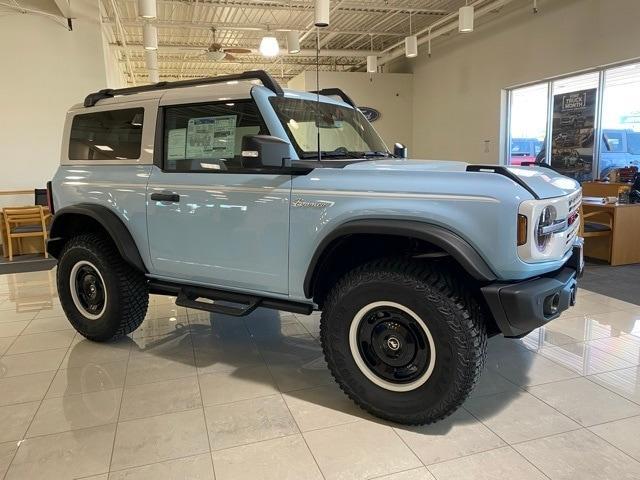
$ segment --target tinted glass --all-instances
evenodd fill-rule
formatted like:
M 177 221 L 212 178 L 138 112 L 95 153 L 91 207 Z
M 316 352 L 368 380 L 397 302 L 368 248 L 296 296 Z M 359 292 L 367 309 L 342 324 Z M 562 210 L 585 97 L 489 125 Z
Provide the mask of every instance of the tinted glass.
M 73 119 L 71 130 L 69 146 L 69 160 L 121 160 L 136 159 L 140 158 L 144 112 L 144 108 L 132 108 L 106 111 L 76 115 Z
M 633 133 L 630 132 L 627 136 L 627 141 L 629 153 L 636 155 L 640 155 L 640 133 L 635 132 Z
M 346 154 L 354 154 L 370 152 L 388 152 L 385 144 L 361 112 L 356 109 L 327 103 L 281 97 L 272 97 L 270 100 L 280 120 L 293 142 L 298 154 L 302 157 L 317 155 L 319 136 L 321 149 L 325 158 L 331 158 L 332 153 L 337 157 Z
M 169 107 L 165 108 L 164 133 L 164 169 L 168 171 L 199 172 L 236 171 L 243 169 L 241 151 L 243 136 L 269 133 L 255 103 L 249 101 L 216 104 L 205 104 Z
M 621 152 L 625 151 L 624 147 L 623 136 L 624 132 L 620 131 L 619 132 L 611 131 L 605 131 L 603 135 L 605 141 L 603 146 L 606 151 L 613 152 Z

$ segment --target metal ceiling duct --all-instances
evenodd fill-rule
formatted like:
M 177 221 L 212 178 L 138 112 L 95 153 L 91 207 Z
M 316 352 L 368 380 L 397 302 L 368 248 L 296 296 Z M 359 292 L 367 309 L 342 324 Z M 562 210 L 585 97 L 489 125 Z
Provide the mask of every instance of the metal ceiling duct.
M 143 45 L 146 50 L 157 50 L 158 46 L 158 40 L 157 27 L 150 23 L 145 23 L 143 27 Z
M 156 0 L 138 0 L 138 13 L 140 17 L 147 19 L 155 19 L 157 16 L 157 11 Z

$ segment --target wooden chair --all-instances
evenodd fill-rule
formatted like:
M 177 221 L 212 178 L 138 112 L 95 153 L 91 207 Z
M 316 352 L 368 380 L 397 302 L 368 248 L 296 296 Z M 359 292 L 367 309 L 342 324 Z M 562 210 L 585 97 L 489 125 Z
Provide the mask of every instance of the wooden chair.
M 37 206 L 33 207 L 12 207 L 3 209 L 7 238 L 9 256 L 10 262 L 13 258 L 13 239 L 17 238 L 20 243 L 20 238 L 31 237 L 42 237 L 43 241 L 45 258 L 49 258 L 46 249 L 46 241 L 48 237 L 47 225 L 47 221 L 50 214 L 46 214 L 42 206 Z
M 609 236 L 608 262 L 611 263 L 611 258 L 613 234 L 613 215 L 609 212 L 604 211 L 592 212 L 585 214 L 583 212 L 582 203 L 579 211 L 580 219 L 579 236 L 584 238 Z M 587 218 L 600 217 L 602 221 L 587 221 Z

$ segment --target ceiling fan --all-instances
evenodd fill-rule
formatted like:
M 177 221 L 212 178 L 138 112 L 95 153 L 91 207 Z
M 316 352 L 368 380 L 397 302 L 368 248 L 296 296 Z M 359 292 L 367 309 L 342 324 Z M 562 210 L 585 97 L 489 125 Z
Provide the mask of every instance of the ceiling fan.
M 232 61 L 236 58 L 234 54 L 245 54 L 253 52 L 250 49 L 233 47 L 223 47 L 220 43 L 216 42 L 216 30 L 212 26 L 211 30 L 213 39 L 211 45 L 203 52 L 202 56 L 207 59 L 217 62 L 225 60 Z

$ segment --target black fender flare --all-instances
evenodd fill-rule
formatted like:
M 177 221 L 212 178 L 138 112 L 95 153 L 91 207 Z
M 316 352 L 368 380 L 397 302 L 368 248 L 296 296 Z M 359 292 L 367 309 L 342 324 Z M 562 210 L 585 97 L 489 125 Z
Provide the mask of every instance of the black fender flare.
M 59 255 L 66 240 L 72 231 L 82 231 L 82 227 L 77 228 L 77 220 L 82 217 L 87 217 L 98 223 L 110 236 L 122 258 L 129 264 L 141 272 L 148 273 L 136 244 L 130 232 L 121 219 L 110 209 L 101 205 L 86 203 L 82 203 L 62 208 L 56 212 L 53 219 L 47 244 L 47 252 L 55 258 Z
M 464 239 L 455 233 L 441 226 L 414 220 L 392 219 L 360 219 L 346 222 L 332 230 L 320 243 L 316 249 L 308 266 L 303 285 L 304 293 L 307 298 L 313 298 L 313 294 L 318 272 L 321 271 L 323 262 L 332 250 L 332 245 L 337 240 L 343 237 L 355 234 L 372 234 L 398 236 L 416 238 L 431 243 L 444 251 L 456 260 L 468 274 L 477 280 L 484 282 L 494 282 L 497 278 L 491 269 L 477 251 Z

